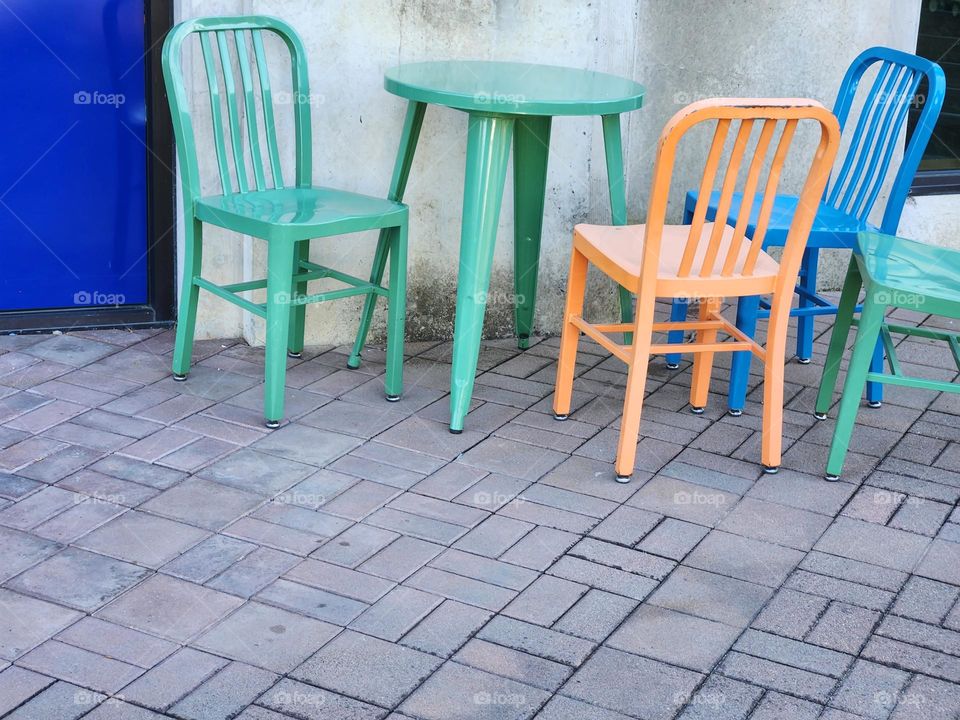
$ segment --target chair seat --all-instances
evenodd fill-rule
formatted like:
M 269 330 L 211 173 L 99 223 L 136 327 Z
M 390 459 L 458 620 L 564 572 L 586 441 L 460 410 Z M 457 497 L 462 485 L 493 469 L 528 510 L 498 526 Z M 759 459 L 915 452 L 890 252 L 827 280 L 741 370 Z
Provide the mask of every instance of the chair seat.
M 859 241 L 863 259 L 861 267 L 871 281 L 914 297 L 926 296 L 960 304 L 960 251 L 930 245 L 916 241 L 884 234 L 872 233 L 861 233 Z
M 858 219 L 831 206 L 820 203 L 811 231 L 807 247 L 855 249 L 857 232 L 877 229 L 867 223 L 862 223 Z M 783 246 L 798 203 L 798 197 L 790 195 L 776 195 L 767 231 L 764 238 L 764 247 Z M 759 193 L 753 204 L 746 234 L 752 237 L 755 231 L 760 209 Z M 742 199 L 742 193 L 733 193 L 728 223 L 735 225 Z M 715 190 L 711 195 L 707 213 L 707 220 L 714 220 L 721 193 Z M 696 205 L 698 193 L 694 191 L 687 191 L 685 208 L 688 213 L 692 213 Z
M 205 222 L 268 240 L 298 240 L 400 225 L 407 212 L 406 205 L 379 198 L 324 187 L 298 187 L 247 192 L 201 198 L 196 203 L 195 211 L 197 218 Z
M 705 223 L 692 267 L 691 276 L 679 277 L 678 273 L 690 230 L 688 225 L 664 225 L 657 278 L 658 297 L 696 296 L 698 287 L 704 288 L 704 295 L 738 295 L 761 294 L 771 292 L 779 270 L 778 263 L 764 251 L 759 253 L 753 273 L 748 276 L 740 275 L 750 244 L 749 239 L 741 239 L 733 275 L 726 277 L 719 274 L 734 237 L 734 228 L 725 225 L 713 274 L 701 278 L 699 272 L 715 223 Z M 646 225 L 609 226 L 580 224 L 574 228 L 574 246 L 594 264 L 623 286 L 635 291 L 639 286 Z

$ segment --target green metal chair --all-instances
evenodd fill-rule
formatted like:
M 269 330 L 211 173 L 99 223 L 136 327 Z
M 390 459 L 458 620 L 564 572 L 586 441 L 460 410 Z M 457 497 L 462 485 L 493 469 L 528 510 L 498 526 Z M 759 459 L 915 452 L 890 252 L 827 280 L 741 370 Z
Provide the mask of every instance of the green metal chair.
M 851 324 L 858 325 L 857 333 L 838 409 L 836 425 L 827 461 L 826 480 L 837 480 L 841 473 L 866 381 L 886 383 L 935 391 L 960 392 L 960 384 L 905 376 L 896 356 L 892 333 L 947 342 L 960 371 L 960 338 L 957 334 L 924 327 L 906 326 L 884 322 L 887 309 L 899 308 L 960 319 L 960 252 L 876 232 L 859 232 L 859 253 L 852 256 L 839 303 L 837 318 L 830 341 L 815 409 L 817 420 L 826 419 Z M 884 345 L 889 372 L 872 372 L 869 364 L 879 337 Z M 862 287 L 866 290 L 860 319 L 854 318 L 854 309 Z
M 357 367 L 377 297 L 388 297 L 386 377 L 386 398 L 393 402 L 401 396 L 406 284 L 407 207 L 398 202 L 312 185 L 310 96 L 305 49 L 292 27 L 275 18 L 254 16 L 191 19 L 172 28 L 164 43 L 162 65 L 176 137 L 184 203 L 185 261 L 173 363 L 174 380 L 185 381 L 190 365 L 199 292 L 202 288 L 266 320 L 266 346 L 264 414 L 268 428 L 278 427 L 283 415 L 286 356 L 301 357 L 304 343 L 305 305 L 363 294 L 367 299 L 350 367 Z M 201 276 L 202 231 L 205 222 L 267 241 L 267 279 L 218 286 Z M 194 128 L 181 63 L 183 41 L 197 33 L 209 90 L 212 129 L 221 194 L 202 197 Z M 290 54 L 296 166 L 293 185 L 284 183 L 275 126 L 275 115 L 263 33 L 279 35 Z M 381 230 L 369 281 L 309 261 L 309 239 L 377 229 Z M 321 277 L 341 281 L 349 287 L 307 295 L 307 282 Z M 266 287 L 266 303 L 255 303 L 240 294 Z M 390 263 L 389 290 L 380 285 L 388 255 Z

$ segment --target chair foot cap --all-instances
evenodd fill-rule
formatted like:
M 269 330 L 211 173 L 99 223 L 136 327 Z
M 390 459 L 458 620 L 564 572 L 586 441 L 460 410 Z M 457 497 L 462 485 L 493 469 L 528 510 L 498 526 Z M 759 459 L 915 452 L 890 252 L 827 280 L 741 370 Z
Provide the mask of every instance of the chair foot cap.
M 691 411 L 693 414 L 700 415 L 704 413 L 704 407 L 691 407 Z
M 460 429 L 449 428 L 450 435 L 451 434 L 458 435 L 462 433 L 463 431 L 464 430 Z
M 289 358 L 298 359 L 302 358 L 303 354 L 301 350 L 301 352 L 294 352 L 288 351 L 287 355 L 288 355 Z
M 763 466 L 763 472 L 766 474 L 777 474 L 779 470 L 779 466 Z
M 182 382 L 186 381 L 188 375 L 184 374 L 178 374 L 174 373 L 173 376 L 173 380 L 176 382 Z
M 388 402 L 397 402 L 401 399 L 401 395 L 397 394 L 395 395 L 387 394 L 385 397 Z
M 880 401 L 870 401 L 867 403 L 868 407 L 876 409 L 882 407 L 882 402 Z
M 679 363 L 666 363 L 666 368 L 672 370 L 678 369 L 679 367 Z
M 811 360 L 810 358 L 806 358 L 798 357 L 797 360 L 798 363 L 803 365 L 810 364 Z
M 829 482 L 835 482 L 839 481 L 839 475 L 825 474 L 824 479 Z
M 271 429 L 275 429 L 279 427 L 281 420 L 265 420 L 265 427 Z
M 359 368 L 361 363 L 361 359 L 359 355 L 350 356 L 347 361 L 347 367 L 351 369 L 355 369 Z
M 616 482 L 621 484 L 625 484 L 630 482 L 632 475 L 626 475 L 616 474 Z
M 553 418 L 557 421 L 566 421 L 568 418 L 568 414 L 557 414 L 555 413 Z
M 814 412 L 814 416 L 816 420 L 822 421 L 826 420 L 829 416 L 825 413 L 818 413 Z
M 728 409 L 728 415 L 732 416 L 733 417 L 739 417 L 743 414 L 743 410 L 741 409 Z

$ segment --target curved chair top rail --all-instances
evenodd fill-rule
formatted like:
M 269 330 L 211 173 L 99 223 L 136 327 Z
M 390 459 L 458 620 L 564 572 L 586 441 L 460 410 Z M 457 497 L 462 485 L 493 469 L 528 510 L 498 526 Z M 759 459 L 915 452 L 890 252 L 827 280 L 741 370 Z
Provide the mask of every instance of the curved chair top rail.
M 909 189 L 942 107 L 946 85 L 943 71 L 937 63 L 906 52 L 884 47 L 873 47 L 862 52 L 853 62 L 843 78 L 834 109 L 845 137 L 848 133 L 847 121 L 856 100 L 860 82 L 870 68 L 877 66 L 877 74 L 865 97 L 858 119 L 850 131 L 846 153 L 823 197 L 826 203 L 865 222 L 873 208 L 889 173 L 893 156 L 905 127 L 910 108 L 917 101 L 920 82 L 927 80 L 926 94 L 918 120 L 907 142 L 903 158 L 896 172 L 880 226 L 883 232 L 895 234 Z
M 183 43 L 193 34 L 198 34 L 210 99 L 211 122 L 221 189 L 223 195 L 284 186 L 275 126 L 274 103 L 262 33 L 268 32 L 280 37 L 290 53 L 292 101 L 295 124 L 296 160 L 295 186 L 309 186 L 312 181 L 309 89 L 306 53 L 301 39 L 291 26 L 276 18 L 264 16 L 239 16 L 191 19 L 174 26 L 166 37 L 162 53 L 162 65 L 173 121 L 185 198 L 194 200 L 200 197 L 200 180 L 193 121 L 182 68 Z M 241 125 L 241 116 L 245 117 L 245 132 Z M 239 86 L 234 70 L 239 70 Z
M 804 246 L 838 149 L 840 133 L 837 118 L 818 101 L 805 99 L 719 98 L 696 102 L 680 110 L 666 125 L 659 140 L 646 229 L 643 263 L 643 273 L 657 268 L 677 146 L 688 130 L 704 122 L 715 121 L 716 126 L 705 164 L 698 199 L 679 268 L 678 277 L 747 276 L 754 274 L 785 161 L 799 123 L 807 121 L 820 127 L 819 143 L 812 155 L 809 168 L 781 261 L 781 278 L 795 277 Z M 707 209 L 718 173 L 722 175 L 720 198 L 712 228 L 707 236 L 704 230 Z M 729 245 L 724 242 L 732 199 L 742 176 L 740 212 Z M 760 189 L 760 208 L 757 225 L 744 256 L 743 250 L 748 220 Z M 720 173 L 721 161 L 731 134 L 734 138 L 724 170 Z M 757 135 L 750 158 L 748 151 L 753 135 Z M 725 257 L 719 258 L 721 247 L 726 244 Z

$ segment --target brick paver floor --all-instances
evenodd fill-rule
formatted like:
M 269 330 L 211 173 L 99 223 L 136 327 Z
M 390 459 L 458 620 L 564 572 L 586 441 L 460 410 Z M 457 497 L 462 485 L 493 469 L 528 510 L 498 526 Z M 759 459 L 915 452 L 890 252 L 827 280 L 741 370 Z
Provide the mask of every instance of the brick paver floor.
M 730 719 L 777 720 L 889 718 L 908 720 L 960 717 L 960 398 L 889 388 L 882 410 L 862 410 L 842 483 L 821 480 L 833 422 L 817 423 L 810 413 L 829 326 L 823 323 L 812 365 L 788 364 L 784 467 L 775 477 L 759 472 L 759 376 L 741 418 L 723 414 L 727 370 L 719 369 L 707 413 L 696 417 L 688 409 L 689 363 L 672 372 L 653 361 L 634 480 L 615 484 L 612 465 L 625 378 L 621 364 L 584 342 L 571 420 L 557 424 L 549 411 L 558 340 L 546 338 L 521 354 L 509 340 L 484 344 L 472 411 L 462 435 L 446 432 L 449 343 L 410 343 L 405 397 L 394 405 L 383 400 L 381 355 L 371 350 L 362 370 L 346 370 L 344 348 L 313 348 L 289 365 L 288 423 L 271 433 L 261 423 L 262 352 L 237 341 L 200 341 L 189 382 L 173 383 L 169 372 L 172 332 L 112 331 L 0 338 L 0 712 L 10 718 L 321 720 L 514 720 Z M 905 370 L 946 380 L 956 376 L 949 348 L 912 340 L 899 348 Z

